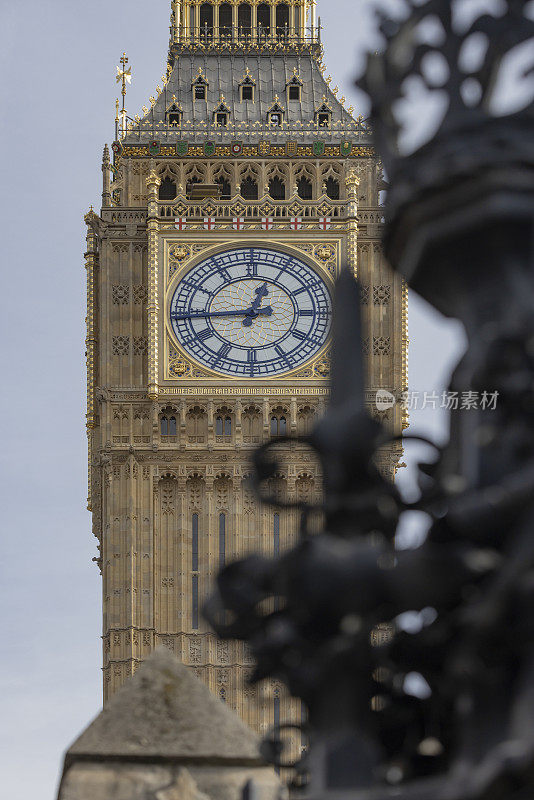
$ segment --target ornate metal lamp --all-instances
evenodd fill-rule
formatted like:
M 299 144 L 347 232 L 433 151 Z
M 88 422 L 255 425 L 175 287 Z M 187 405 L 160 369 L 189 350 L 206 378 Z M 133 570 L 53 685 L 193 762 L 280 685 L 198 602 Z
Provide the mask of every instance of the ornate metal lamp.
M 359 82 L 372 96 L 375 138 L 391 180 L 386 245 L 391 262 L 436 308 L 465 322 L 471 348 L 453 378 L 453 388 L 489 394 L 500 399 L 497 407 L 460 411 L 453 420 L 450 444 L 433 465 L 421 468 L 421 500 L 409 506 L 373 466 L 373 456 L 388 437 L 364 408 L 362 357 L 346 358 L 361 338 L 357 284 L 347 272 L 339 278 L 336 305 L 331 405 L 327 416 L 304 442 L 320 457 L 325 475 L 324 532 L 313 536 L 305 523 L 314 509 L 304 505 L 301 539 L 293 550 L 274 562 L 258 556 L 228 567 L 219 575 L 217 591 L 205 611 L 219 635 L 247 640 L 258 662 L 253 680 L 275 675 L 308 705 L 312 744 L 310 798 L 349 797 L 360 800 L 526 800 L 534 795 L 534 436 L 534 271 L 532 267 L 534 184 L 533 104 L 506 117 L 491 109 L 500 75 L 514 50 L 534 38 L 531 4 L 511 0 L 495 5 L 497 11 L 464 21 L 461 2 L 432 1 L 406 4 L 409 12 L 401 21 L 381 20 L 387 50 L 370 58 L 366 77 Z M 399 157 L 400 125 L 394 120 L 397 104 L 414 75 L 432 90 L 431 58 L 440 57 L 448 72 L 443 87 L 449 108 L 434 139 L 407 157 Z M 411 551 L 395 550 L 395 535 L 401 514 L 410 508 L 426 512 L 432 524 L 425 544 Z M 276 470 L 276 451 L 270 443 L 256 453 L 257 491 L 265 501 L 281 507 L 263 488 Z M 477 40 L 480 44 L 479 64 L 466 67 L 465 52 Z M 278 610 L 268 612 L 265 601 L 278 597 Z

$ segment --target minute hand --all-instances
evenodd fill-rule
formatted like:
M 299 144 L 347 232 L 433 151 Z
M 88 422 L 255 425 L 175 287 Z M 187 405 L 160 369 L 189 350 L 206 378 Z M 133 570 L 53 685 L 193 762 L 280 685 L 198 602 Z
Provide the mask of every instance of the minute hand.
M 272 306 L 266 306 L 266 307 L 259 309 L 248 308 L 248 309 L 236 311 L 229 311 L 213 312 L 207 311 L 182 314 L 174 313 L 170 316 L 176 320 L 193 318 L 210 317 L 239 316 L 245 316 L 253 313 L 258 315 L 271 316 L 273 312 Z

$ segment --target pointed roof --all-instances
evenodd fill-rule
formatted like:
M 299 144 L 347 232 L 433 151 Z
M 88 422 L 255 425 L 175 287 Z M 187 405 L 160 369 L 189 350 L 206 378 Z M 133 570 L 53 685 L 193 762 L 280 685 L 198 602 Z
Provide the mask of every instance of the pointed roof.
M 160 648 L 140 666 L 135 675 L 112 698 L 102 712 L 71 747 L 66 756 L 67 764 L 80 760 L 156 760 L 174 763 L 249 766 L 266 766 L 259 754 L 259 741 L 253 732 L 220 700 L 165 648 Z
M 188 57 L 177 58 L 168 80 L 151 109 L 144 109 L 144 116 L 125 137 L 124 144 L 136 144 L 158 138 L 159 130 L 171 142 L 173 136 L 185 136 L 189 142 L 201 141 L 212 135 L 206 128 L 212 125 L 213 111 L 219 105 L 221 93 L 225 96 L 232 122 L 226 134 L 242 141 L 253 142 L 263 139 L 266 132 L 258 129 L 263 126 L 277 94 L 281 97 L 297 75 L 302 84 L 301 103 L 291 103 L 285 114 L 289 130 L 295 130 L 301 138 L 304 127 L 315 140 L 318 135 L 315 120 L 316 109 L 326 100 L 332 112 L 332 125 L 329 131 L 321 130 L 320 135 L 334 142 L 354 135 L 360 143 L 371 145 L 371 132 L 354 119 L 334 95 L 317 61 L 308 54 L 293 55 L 241 54 L 219 53 L 196 53 Z M 166 131 L 166 109 L 174 96 L 183 109 L 183 131 Z M 247 74 L 255 85 L 255 103 L 242 101 L 240 85 Z M 206 85 L 206 102 L 196 102 L 192 87 L 200 83 Z

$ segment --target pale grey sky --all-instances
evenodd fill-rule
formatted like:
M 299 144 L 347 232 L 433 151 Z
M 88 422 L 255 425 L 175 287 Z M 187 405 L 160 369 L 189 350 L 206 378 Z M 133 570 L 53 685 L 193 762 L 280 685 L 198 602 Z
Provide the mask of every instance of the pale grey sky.
M 28 0 L 16 3 L 0 0 L 0 25 L 3 32 L 0 54 L 2 272 L 0 339 L 3 390 L 1 394 L 2 532 L 0 602 L 3 616 L 0 685 L 3 691 L 0 745 L 3 795 L 11 800 L 53 800 L 63 751 L 101 707 L 100 640 L 100 577 L 91 559 L 97 554 L 86 505 L 86 470 L 84 342 L 84 212 L 100 203 L 102 147 L 113 139 L 115 69 L 123 49 L 129 54 L 135 78 L 129 96 L 129 110 L 136 114 L 152 94 L 164 70 L 167 50 L 170 0 L 92 0 Z M 369 0 L 320 0 L 328 70 L 348 100 L 362 107 L 351 86 L 356 54 L 369 39 Z M 455 325 L 443 321 L 413 298 L 410 304 L 411 386 L 423 390 L 439 389 L 461 345 Z M 413 416 L 414 428 L 443 432 L 444 419 L 436 412 Z

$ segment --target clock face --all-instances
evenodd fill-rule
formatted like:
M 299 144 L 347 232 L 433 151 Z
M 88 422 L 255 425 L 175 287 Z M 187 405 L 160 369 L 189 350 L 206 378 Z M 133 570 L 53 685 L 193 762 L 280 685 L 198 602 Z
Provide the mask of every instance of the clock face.
M 200 263 L 185 275 L 178 285 L 171 301 L 170 312 L 172 328 L 182 348 L 197 361 L 212 370 L 228 376 L 256 378 L 278 375 L 295 369 L 317 354 L 325 344 L 329 333 L 331 320 L 331 295 L 325 283 L 312 268 L 300 260 L 281 252 L 265 248 L 244 248 L 218 254 Z

